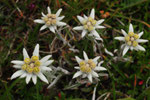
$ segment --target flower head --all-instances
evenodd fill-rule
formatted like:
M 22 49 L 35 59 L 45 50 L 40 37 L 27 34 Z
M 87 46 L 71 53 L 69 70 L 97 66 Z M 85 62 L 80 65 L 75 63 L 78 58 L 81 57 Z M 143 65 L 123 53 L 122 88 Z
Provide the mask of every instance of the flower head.
M 62 9 L 60 9 L 55 13 L 57 14 L 52 14 L 51 11 L 50 7 L 47 7 L 48 13 L 46 16 L 42 11 L 42 15 L 41 19 L 37 19 L 33 21 L 36 23 L 44 24 L 40 29 L 40 31 L 43 30 L 47 28 L 49 28 L 50 31 L 54 33 L 55 33 L 55 31 L 57 28 L 57 26 L 64 26 L 67 24 L 63 22 L 60 21 L 66 16 L 63 16 L 59 17 L 60 13 L 61 13 Z
M 139 34 L 134 33 L 134 30 L 132 24 L 129 25 L 129 30 L 127 34 L 124 30 L 121 30 L 124 36 L 125 37 L 115 37 L 115 39 L 122 41 L 124 41 L 126 43 L 122 45 L 121 48 L 123 48 L 123 56 L 126 54 L 129 49 L 131 50 L 135 50 L 134 49 L 138 51 L 138 50 L 145 51 L 145 47 L 144 49 L 140 44 L 139 46 L 139 43 L 143 43 L 148 42 L 148 40 L 142 39 L 139 38 L 143 35 L 143 32 L 137 33 Z
M 89 59 L 86 53 L 83 51 L 84 59 L 84 60 L 81 59 L 77 56 L 75 57 L 77 62 L 78 62 L 79 66 L 78 66 L 74 68 L 80 70 L 74 74 L 73 78 L 75 78 L 82 75 L 83 78 L 88 77 L 89 80 L 92 84 L 92 77 L 96 78 L 100 76 L 95 72 L 98 71 L 102 71 L 107 69 L 103 67 L 100 65 L 104 62 L 102 60 L 99 64 L 97 60 L 100 58 L 99 56 L 94 58 L 95 59 Z
M 82 30 L 82 37 L 81 35 L 82 39 L 88 32 L 89 34 L 87 35 L 91 36 L 93 36 L 96 37 L 94 38 L 98 40 L 102 40 L 102 39 L 95 29 L 99 29 L 106 28 L 104 26 L 100 26 L 100 24 L 105 20 L 103 19 L 96 21 L 95 18 L 95 11 L 93 8 L 92 10 L 89 17 L 88 18 L 85 14 L 84 17 L 78 16 L 77 17 L 80 22 L 82 25 L 83 26 L 79 26 L 72 28 L 75 30 Z
M 54 60 L 47 60 L 52 56 L 50 55 L 46 56 L 40 60 L 39 57 L 39 45 L 38 43 L 35 47 L 35 49 L 34 49 L 32 57 L 30 58 L 25 48 L 24 47 L 23 52 L 24 60 L 22 61 L 18 60 L 14 60 L 10 62 L 16 65 L 13 65 L 14 68 L 19 69 L 19 70 L 14 73 L 11 77 L 11 79 L 13 79 L 20 76 L 20 78 L 22 78 L 26 77 L 26 83 L 28 84 L 31 78 L 32 78 L 33 83 L 36 84 L 37 80 L 37 76 L 43 81 L 47 83 L 48 83 L 48 81 L 44 75 L 43 74 L 44 71 L 49 71 L 53 70 L 49 67 L 46 66 L 50 65 L 53 61 Z

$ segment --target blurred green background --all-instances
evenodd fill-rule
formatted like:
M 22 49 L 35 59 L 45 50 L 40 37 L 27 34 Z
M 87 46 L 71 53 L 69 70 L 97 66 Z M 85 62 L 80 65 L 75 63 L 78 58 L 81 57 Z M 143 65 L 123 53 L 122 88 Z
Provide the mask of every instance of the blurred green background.
M 56 36 L 48 30 L 43 31 L 39 31 L 41 25 L 33 22 L 34 19 L 39 19 L 41 16 L 41 12 L 47 13 L 47 6 L 49 6 L 54 14 L 59 8 L 63 9 L 61 15 L 65 15 L 63 21 L 69 24 L 71 29 L 79 24 L 79 23 L 76 17 L 78 15 L 89 14 L 92 8 L 95 8 L 96 12 L 96 19 L 105 19 L 103 25 L 108 28 L 98 31 L 104 40 L 104 45 L 109 51 L 113 51 L 115 49 L 120 49 L 121 42 L 114 40 L 113 37 L 121 35 L 121 28 L 128 32 L 129 23 L 132 23 L 136 32 L 144 31 L 144 35 L 141 37 L 144 39 L 150 40 L 150 0 L 0 0 L 0 100 L 56 100 L 91 100 L 93 92 L 94 84 L 89 86 L 81 85 L 77 88 L 67 90 L 63 87 L 67 87 L 69 83 L 72 80 L 72 76 L 76 71 L 73 66 L 77 64 L 74 59 L 75 54 L 82 58 L 82 51 L 85 50 L 89 55 L 89 57 L 95 57 L 92 45 L 94 43 L 86 39 L 78 40 L 75 32 L 75 39 L 70 42 L 77 47 L 75 48 L 81 51 L 78 53 L 69 52 L 69 47 L 60 45 L 61 41 L 55 42 L 54 52 L 51 53 L 55 61 L 53 65 L 57 67 L 59 58 L 68 63 L 63 67 L 72 73 L 71 75 L 67 75 L 62 77 L 55 86 L 51 89 L 46 89 L 48 85 L 38 80 L 38 82 L 35 86 L 31 81 L 27 86 L 24 79 L 20 79 L 10 80 L 11 75 L 17 70 L 12 67 L 11 60 L 23 60 L 22 49 L 25 47 L 30 55 L 32 54 L 32 51 L 37 43 L 41 44 L 40 45 L 40 54 L 42 57 L 49 54 L 51 47 L 51 43 Z M 101 95 L 106 94 L 99 100 L 103 100 L 108 96 L 106 100 L 146 100 L 150 100 L 150 87 L 146 87 L 146 82 L 150 76 L 150 47 L 149 43 L 142 44 L 146 50 L 146 52 L 138 51 L 129 51 L 125 57 L 129 57 L 135 62 L 112 62 L 112 64 L 109 68 L 106 63 L 112 58 L 104 53 L 102 55 L 105 62 L 103 66 L 107 68 L 108 70 L 109 77 L 100 77 L 100 81 L 97 87 L 96 98 L 100 97 Z M 71 39 L 71 33 L 67 30 L 63 32 L 61 32 Z M 127 99 L 120 99 L 122 98 L 129 98 Z M 150 81 L 148 85 L 150 86 Z M 88 46 L 91 45 L 91 48 Z

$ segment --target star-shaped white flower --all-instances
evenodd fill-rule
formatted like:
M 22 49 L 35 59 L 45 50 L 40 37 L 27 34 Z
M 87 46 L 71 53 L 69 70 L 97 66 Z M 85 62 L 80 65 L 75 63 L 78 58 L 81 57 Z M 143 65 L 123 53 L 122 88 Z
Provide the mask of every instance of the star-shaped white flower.
M 73 78 L 75 78 L 82 75 L 82 78 L 88 77 L 89 80 L 92 84 L 92 77 L 95 78 L 99 77 L 99 75 L 95 72 L 98 71 L 108 70 L 100 65 L 104 62 L 102 60 L 99 64 L 97 60 L 100 58 L 99 56 L 94 58 L 95 59 L 89 59 L 86 53 L 83 51 L 84 60 L 81 59 L 77 56 L 75 56 L 77 63 L 78 61 L 79 66 L 77 66 L 74 68 L 80 70 L 78 71 L 74 74 Z
M 34 20 L 35 23 L 44 24 L 40 29 L 40 31 L 45 30 L 43 29 L 49 28 L 50 31 L 54 33 L 55 33 L 55 30 L 57 30 L 57 26 L 64 26 L 67 24 L 63 22 L 60 21 L 66 16 L 63 16 L 59 17 L 60 14 L 62 10 L 61 8 L 55 13 L 57 14 L 52 14 L 51 11 L 50 7 L 47 7 L 48 13 L 46 16 L 42 11 L 42 15 L 41 19 L 38 19 Z
M 126 44 L 122 44 L 121 47 L 123 50 L 123 56 L 126 54 L 129 49 L 132 50 L 136 50 L 139 51 L 137 50 L 145 51 L 145 47 L 144 49 L 140 44 L 139 46 L 139 43 L 143 43 L 148 42 L 148 40 L 142 39 L 139 38 L 143 35 L 143 31 L 137 34 L 134 33 L 133 25 L 130 23 L 129 28 L 128 34 L 123 30 L 121 30 L 124 36 L 125 37 L 115 37 L 115 39 L 122 41 L 126 42 L 124 43 Z
M 95 18 L 95 11 L 93 8 L 92 10 L 89 17 L 88 18 L 85 14 L 84 17 L 78 16 L 77 17 L 80 22 L 82 25 L 83 26 L 79 26 L 72 28 L 75 30 L 82 30 L 82 36 L 81 34 L 82 39 L 87 33 L 89 33 L 88 36 L 94 36 L 96 40 L 102 40 L 102 39 L 96 30 L 96 29 L 100 29 L 105 28 L 104 26 L 100 26 L 100 24 L 105 20 L 103 19 L 96 21 Z
M 16 78 L 20 76 L 20 78 L 22 78 L 26 77 L 26 83 L 28 84 L 31 78 L 32 78 L 33 83 L 36 84 L 37 82 L 37 77 L 38 77 L 43 81 L 47 83 L 48 83 L 48 81 L 44 75 L 43 76 L 43 72 L 47 71 L 51 71 L 52 69 L 50 67 L 46 67 L 48 66 L 54 61 L 52 60 L 47 60 L 52 56 L 50 55 L 46 56 L 40 60 L 39 59 L 39 45 L 38 43 L 35 47 L 35 49 L 34 49 L 32 57 L 30 58 L 25 48 L 23 50 L 24 61 L 16 60 L 11 61 L 11 63 L 16 64 L 12 66 L 15 67 L 13 68 L 20 69 L 14 73 L 11 77 L 11 79 L 12 79 Z

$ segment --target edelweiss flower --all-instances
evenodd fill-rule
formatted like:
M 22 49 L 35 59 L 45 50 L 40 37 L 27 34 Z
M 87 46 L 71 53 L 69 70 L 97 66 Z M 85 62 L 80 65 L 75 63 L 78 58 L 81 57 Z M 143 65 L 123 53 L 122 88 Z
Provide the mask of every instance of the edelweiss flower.
M 85 14 L 84 17 L 78 16 L 77 17 L 80 22 L 82 25 L 83 26 L 79 26 L 72 28 L 75 30 L 83 30 L 82 33 L 82 37 L 81 35 L 82 39 L 88 32 L 91 33 L 87 35 L 92 36 L 96 37 L 94 38 L 98 40 L 102 40 L 102 39 L 95 29 L 97 29 L 106 28 L 104 26 L 100 26 L 100 24 L 105 20 L 103 19 L 96 21 L 95 18 L 95 11 L 93 8 L 92 10 L 89 17 L 88 18 Z
M 10 62 L 16 65 L 12 66 L 17 69 L 20 69 L 14 73 L 11 77 L 11 79 L 13 79 L 20 76 L 20 78 L 22 78 L 26 77 L 26 83 L 28 84 L 31 78 L 32 78 L 33 83 L 36 84 L 37 80 L 37 76 L 43 81 L 47 83 L 48 83 L 48 81 L 44 75 L 43 74 L 44 71 L 51 71 L 51 68 L 47 67 L 49 65 L 54 61 L 52 60 L 47 60 L 52 56 L 50 55 L 46 56 L 40 60 L 39 59 L 39 44 L 37 44 L 34 50 L 33 54 L 34 55 L 30 58 L 25 48 L 23 50 L 24 61 L 14 60 Z
M 40 28 L 40 31 L 46 29 L 44 28 L 49 28 L 50 31 L 54 33 L 55 33 L 55 31 L 57 28 L 57 26 L 64 26 L 67 24 L 63 22 L 60 21 L 66 16 L 63 16 L 59 17 L 60 13 L 61 13 L 62 9 L 59 9 L 56 14 L 52 14 L 51 11 L 52 10 L 48 7 L 47 6 L 48 13 L 46 16 L 42 11 L 42 15 L 41 19 L 38 19 L 34 20 L 35 23 L 46 24 L 44 25 Z
M 96 78 L 100 76 L 94 71 L 99 71 L 108 70 L 100 65 L 104 62 L 102 61 L 98 64 L 97 60 L 100 58 L 99 56 L 94 58 L 95 59 L 89 59 L 86 53 L 83 51 L 83 55 L 85 60 L 80 59 L 78 56 L 75 56 L 77 63 L 78 61 L 79 66 L 75 67 L 75 69 L 79 69 L 81 71 L 76 72 L 73 77 L 74 78 L 78 77 L 78 76 L 82 75 L 82 78 L 88 77 L 89 80 L 92 84 L 92 77 Z
M 123 51 L 123 56 L 126 54 L 129 49 L 132 50 L 134 49 L 138 51 L 138 50 L 145 51 L 145 47 L 144 49 L 141 45 L 138 44 L 141 43 L 148 42 L 148 40 L 140 39 L 140 38 L 143 34 L 143 32 L 141 32 L 137 34 L 134 33 L 134 30 L 132 24 L 130 24 L 129 29 L 128 35 L 124 30 L 121 30 L 124 36 L 125 37 L 115 37 L 115 39 L 122 41 L 126 42 L 124 43 L 126 44 L 121 45 L 121 48 L 125 49 Z

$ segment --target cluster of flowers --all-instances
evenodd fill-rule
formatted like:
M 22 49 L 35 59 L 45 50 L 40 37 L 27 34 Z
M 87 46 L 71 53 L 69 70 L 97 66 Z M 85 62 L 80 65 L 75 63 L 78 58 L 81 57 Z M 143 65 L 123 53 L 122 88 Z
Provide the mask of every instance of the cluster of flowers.
M 22 78 L 26 77 L 26 83 L 28 84 L 32 77 L 32 80 L 35 85 L 37 82 L 37 77 L 38 77 L 43 81 L 47 83 L 49 83 L 45 76 L 42 74 L 47 71 L 52 71 L 51 65 L 53 61 L 48 59 L 51 58 L 51 55 L 45 56 L 44 58 L 40 59 L 39 58 L 39 44 L 37 44 L 33 52 L 33 56 L 30 58 L 25 48 L 23 50 L 24 61 L 14 60 L 10 63 L 16 64 L 12 67 L 19 69 L 19 70 L 14 73 L 11 77 L 11 79 L 13 79 L 20 76 L 20 78 Z M 83 51 L 84 60 L 79 58 L 78 56 L 75 56 L 76 60 L 79 65 L 74 68 L 78 70 L 74 75 L 73 78 L 78 78 L 76 77 L 83 76 L 80 78 L 86 78 L 86 76 L 91 83 L 93 82 L 93 78 L 95 79 L 99 77 L 99 74 L 97 74 L 97 71 L 103 71 L 108 70 L 100 65 L 104 62 L 102 61 L 98 62 L 100 56 L 96 57 L 93 59 L 89 59 L 85 51 Z M 103 40 L 100 36 L 96 30 L 96 29 L 100 29 L 105 28 L 104 26 L 100 26 L 100 24 L 105 20 L 103 19 L 99 20 L 95 20 L 95 11 L 93 8 L 89 16 L 84 15 L 83 17 L 81 16 L 77 16 L 77 17 L 81 24 L 81 26 L 74 27 L 73 29 L 76 30 L 82 30 L 82 34 L 81 35 L 82 39 L 87 34 L 89 35 L 87 36 L 91 36 L 96 40 Z M 148 42 L 148 40 L 140 39 L 140 38 L 143 34 L 143 32 L 138 33 L 140 34 L 135 34 L 134 31 L 132 24 L 130 24 L 129 27 L 129 32 L 127 33 L 123 30 L 121 30 L 124 37 L 115 37 L 115 39 L 126 42 L 124 43 L 126 44 L 122 44 L 121 47 L 123 50 L 122 56 L 123 55 L 124 56 L 130 48 L 131 51 L 132 50 L 138 50 L 145 51 L 145 50 L 141 45 L 140 47 L 139 43 Z M 48 27 L 51 32 L 56 33 L 57 29 L 57 26 L 63 26 L 68 25 L 65 23 L 60 21 L 66 16 L 63 16 L 59 17 L 60 13 L 61 13 L 62 9 L 59 9 L 56 14 L 52 14 L 50 8 L 48 7 L 47 6 L 48 14 L 45 15 L 43 12 L 41 19 L 37 19 L 33 21 L 36 23 L 45 24 L 39 29 L 42 30 L 47 29 Z

